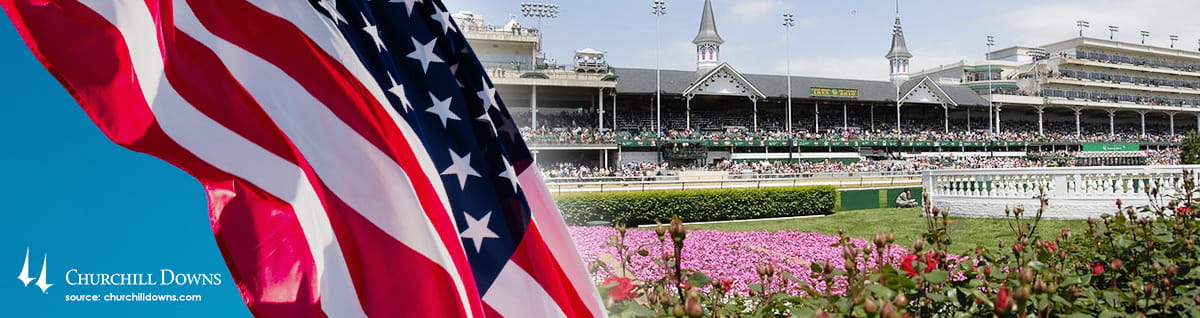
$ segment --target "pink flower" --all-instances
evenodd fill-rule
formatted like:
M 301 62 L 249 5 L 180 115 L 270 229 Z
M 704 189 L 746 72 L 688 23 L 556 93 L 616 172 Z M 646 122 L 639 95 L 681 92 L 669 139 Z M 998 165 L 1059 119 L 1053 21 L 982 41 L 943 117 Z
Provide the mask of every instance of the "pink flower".
M 1100 276 L 1104 274 L 1104 265 L 1100 263 L 1095 263 L 1092 267 L 1092 274 L 1095 276 Z

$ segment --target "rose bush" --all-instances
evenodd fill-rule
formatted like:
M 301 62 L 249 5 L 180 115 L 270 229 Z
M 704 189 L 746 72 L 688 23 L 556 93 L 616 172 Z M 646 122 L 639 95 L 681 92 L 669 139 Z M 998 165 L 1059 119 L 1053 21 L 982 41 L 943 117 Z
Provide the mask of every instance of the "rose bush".
M 627 272 L 634 289 L 618 292 L 622 299 L 603 293 L 613 316 L 820 317 L 1044 317 L 1055 316 L 1106 317 L 1143 316 L 1160 317 L 1200 316 L 1200 248 L 1194 243 L 1200 227 L 1195 210 L 1200 203 L 1196 198 L 1195 177 L 1189 170 L 1165 184 L 1154 183 L 1146 191 L 1152 204 L 1144 207 L 1129 207 L 1117 202 L 1115 213 L 1088 220 L 1088 229 L 1082 234 L 1063 229 L 1056 237 L 1039 237 L 1036 231 L 1048 202 L 1043 199 L 1030 216 L 1023 206 L 1007 210 L 1012 240 L 999 241 L 994 248 L 980 246 L 958 257 L 946 250 L 952 238 L 948 213 L 926 205 L 926 233 L 908 248 L 897 248 L 887 234 L 877 235 L 872 242 L 845 237 L 789 232 L 723 234 L 703 231 L 687 232 L 678 218 L 654 231 L 584 228 L 571 229 L 600 277 Z M 602 291 L 621 285 L 610 282 L 599 284 Z M 607 263 L 597 255 L 612 255 Z M 771 244 L 790 241 L 802 244 Z

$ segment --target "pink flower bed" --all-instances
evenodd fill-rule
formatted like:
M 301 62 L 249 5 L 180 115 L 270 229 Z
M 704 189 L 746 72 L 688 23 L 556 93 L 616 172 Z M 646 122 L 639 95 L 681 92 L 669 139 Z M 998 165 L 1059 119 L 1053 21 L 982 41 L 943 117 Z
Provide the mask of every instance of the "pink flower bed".
M 688 231 L 684 246 L 682 267 L 705 273 L 715 280 L 726 279 L 732 281 L 731 291 L 740 294 L 748 294 L 748 284 L 762 283 L 754 267 L 758 264 L 771 263 L 780 271 L 785 271 L 804 281 L 819 292 L 825 292 L 824 283 L 811 281 L 809 262 L 829 262 L 837 268 L 844 268 L 841 248 L 831 246 L 838 242 L 838 237 L 819 233 L 788 231 L 768 232 L 764 231 L 731 232 L 698 230 Z M 670 239 L 664 244 L 660 244 L 652 229 L 629 229 L 625 242 L 631 259 L 628 270 L 639 280 L 655 280 L 664 276 L 664 269 L 653 260 L 660 258 L 663 251 L 672 251 Z M 608 227 L 571 227 L 570 230 L 586 263 L 591 264 L 606 253 L 616 256 L 617 249 L 607 246 L 610 237 L 616 234 L 615 229 Z M 892 247 L 885 254 L 885 262 L 897 263 L 907 253 L 903 248 Z M 860 247 L 864 247 L 871 243 L 861 239 L 852 239 L 852 243 Z M 788 283 L 785 288 L 792 292 L 800 292 L 795 284 Z M 874 266 L 875 262 L 872 257 L 858 267 Z M 837 283 L 827 292 L 840 293 L 842 288 Z M 635 253 L 639 248 L 649 252 L 649 256 L 640 256 Z M 779 276 L 778 280 L 787 280 Z

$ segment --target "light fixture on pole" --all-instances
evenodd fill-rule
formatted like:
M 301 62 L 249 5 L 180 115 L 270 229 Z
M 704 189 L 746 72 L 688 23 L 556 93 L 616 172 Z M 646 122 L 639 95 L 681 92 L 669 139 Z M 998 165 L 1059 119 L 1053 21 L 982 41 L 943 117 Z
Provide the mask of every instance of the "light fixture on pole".
M 986 35 L 988 49 L 985 55 L 988 63 L 988 67 L 986 71 L 988 84 L 989 117 L 989 132 L 995 132 L 994 127 L 993 113 L 994 113 L 993 95 L 992 80 L 992 68 L 990 54 L 995 43 L 993 35 Z
M 1147 31 L 1143 31 L 1140 31 L 1141 39 L 1141 44 L 1145 44 L 1145 38 L 1149 36 L 1151 34 Z
M 1171 43 L 1170 47 L 1173 48 L 1175 43 L 1179 38 L 1179 36 L 1177 35 L 1169 35 L 1169 38 Z
M 656 88 L 655 92 L 656 112 L 656 119 L 655 124 L 656 136 L 661 138 L 662 134 L 661 117 L 661 91 L 660 46 L 661 20 L 661 16 L 666 14 L 666 4 L 665 0 L 654 0 L 652 6 L 652 12 L 656 17 L 656 38 L 655 42 L 656 46 Z
M 522 15 L 525 17 L 535 17 L 538 21 L 537 33 L 539 34 L 538 39 L 538 45 L 532 65 L 533 70 L 537 68 L 537 56 L 541 50 L 541 42 L 544 35 L 542 28 L 542 18 L 556 18 L 559 12 L 557 4 L 524 2 L 520 4 Z
M 792 113 L 792 99 L 793 99 L 791 83 L 790 62 L 790 45 L 789 38 L 790 28 L 794 26 L 794 15 L 791 13 L 784 13 L 783 15 L 784 21 L 782 25 L 785 27 L 785 51 L 787 86 L 787 98 L 786 105 L 787 109 L 786 114 L 787 123 L 784 127 L 789 135 L 792 131 L 792 126 L 793 122 Z
M 1114 40 L 1115 36 L 1115 33 L 1119 31 L 1119 27 L 1117 26 L 1111 25 L 1107 27 L 1110 32 L 1110 40 Z
M 1088 21 L 1082 20 L 1078 20 L 1077 19 L 1076 24 L 1079 28 L 1079 36 L 1082 37 L 1083 35 L 1083 29 L 1086 28 L 1090 27 L 1090 23 Z

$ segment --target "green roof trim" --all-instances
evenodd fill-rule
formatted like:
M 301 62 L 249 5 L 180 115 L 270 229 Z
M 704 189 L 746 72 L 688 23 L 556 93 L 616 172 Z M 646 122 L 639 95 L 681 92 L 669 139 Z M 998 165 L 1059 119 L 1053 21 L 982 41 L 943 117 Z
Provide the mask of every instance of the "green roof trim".
M 974 73 L 981 72 L 1002 72 L 1003 70 L 1002 68 L 998 67 L 978 67 L 974 68 L 967 68 L 963 70 L 966 72 Z
M 993 83 L 990 87 L 993 88 L 1007 88 L 1020 89 L 1016 84 L 1007 83 L 999 84 Z M 967 86 L 972 89 L 985 89 L 990 88 L 988 84 L 972 84 Z

